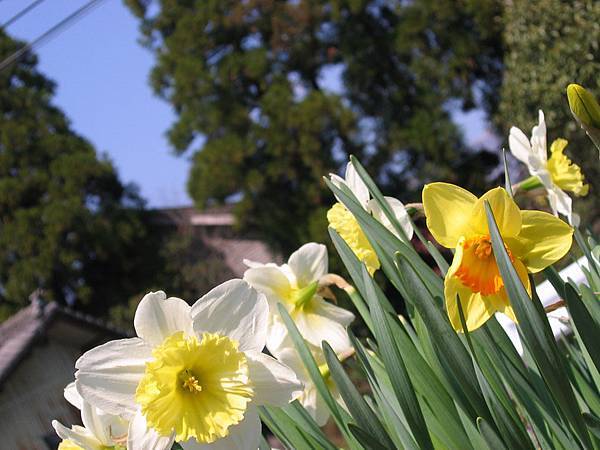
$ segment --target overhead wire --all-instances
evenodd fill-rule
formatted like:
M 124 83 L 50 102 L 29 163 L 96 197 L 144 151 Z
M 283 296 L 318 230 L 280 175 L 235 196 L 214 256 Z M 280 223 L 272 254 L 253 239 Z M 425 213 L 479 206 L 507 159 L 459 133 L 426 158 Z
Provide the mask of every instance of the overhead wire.
M 19 59 L 28 51 L 38 48 L 46 42 L 59 34 L 69 26 L 73 24 L 87 13 L 100 4 L 103 0 L 91 0 L 63 19 L 29 43 L 25 45 L 3 60 L 0 64 L 0 73 Z
M 21 10 L 7 21 L 1 25 L 0 24 L 0 28 L 5 28 L 11 25 L 17 21 L 22 17 L 38 6 L 46 0 L 36 0 Z

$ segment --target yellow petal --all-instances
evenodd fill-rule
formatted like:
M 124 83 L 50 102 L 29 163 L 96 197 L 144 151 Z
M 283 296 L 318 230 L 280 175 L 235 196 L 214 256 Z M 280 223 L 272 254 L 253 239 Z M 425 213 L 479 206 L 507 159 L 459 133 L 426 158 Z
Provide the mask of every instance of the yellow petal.
M 470 220 L 471 227 L 476 234 L 485 235 L 489 235 L 488 225 L 484 205 L 487 200 L 492 210 L 501 235 L 504 238 L 517 236 L 521 227 L 521 218 L 520 211 L 517 205 L 504 188 L 498 187 L 487 192 L 480 198 L 477 201 L 473 208 Z
M 337 203 L 332 206 L 327 213 L 327 217 L 329 224 L 344 240 L 352 250 L 359 260 L 366 264 L 368 272 L 372 275 L 381 266 L 378 257 L 354 216 L 342 203 Z
M 585 179 L 579 166 L 573 163 L 563 152 L 568 143 L 565 139 L 559 138 L 554 141 L 551 146 L 551 156 L 548 161 L 547 166 L 554 184 L 564 190 L 573 192 L 576 196 L 586 196 L 589 190 L 589 185 L 584 183 Z
M 444 284 L 444 293 L 447 313 L 452 326 L 456 331 L 463 332 L 459 311 L 457 304 L 457 296 L 459 297 L 464 315 L 466 324 L 469 331 L 475 330 L 484 324 L 496 311 L 494 304 L 490 301 L 489 296 L 483 296 L 479 293 L 474 292 L 468 287 L 462 284 L 461 280 L 455 275 L 461 265 L 463 256 L 463 248 L 465 239 L 461 238 L 458 243 L 452 264 L 447 273 Z
M 508 245 L 515 254 L 525 265 L 530 273 L 538 272 L 562 258 L 569 250 L 572 244 L 573 229 L 567 223 L 548 213 L 540 211 L 526 211 L 521 211 L 522 223 L 521 231 L 514 241 L 508 241 Z
M 460 238 L 460 237 L 468 233 L 470 216 L 473 206 L 477 201 L 477 197 L 468 191 L 458 186 L 451 184 L 438 182 L 425 185 L 422 194 L 423 204 L 425 212 L 428 228 L 436 240 L 443 246 L 449 248 L 455 248 Z

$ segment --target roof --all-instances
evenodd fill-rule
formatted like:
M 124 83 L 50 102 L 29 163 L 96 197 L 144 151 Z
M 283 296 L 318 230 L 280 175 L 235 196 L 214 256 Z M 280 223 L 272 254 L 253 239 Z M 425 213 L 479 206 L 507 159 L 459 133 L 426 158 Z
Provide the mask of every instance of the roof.
M 224 205 L 219 207 L 215 207 L 200 211 L 191 206 L 172 208 L 162 208 L 151 210 L 152 219 L 154 223 L 164 225 L 183 225 L 188 224 L 194 226 L 217 226 L 232 227 L 235 223 L 235 219 L 232 213 L 232 205 Z
M 273 254 L 265 243 L 259 240 L 230 238 L 213 236 L 204 240 L 205 243 L 217 251 L 223 256 L 225 263 L 231 270 L 234 276 L 242 279 L 244 272 L 248 269 L 243 262 L 244 259 L 263 263 L 274 262 L 279 262 L 277 256 Z
M 88 330 L 113 338 L 124 337 L 128 334 L 92 317 L 54 303 L 47 303 L 36 299 L 29 306 L 24 308 L 4 322 L 0 324 L 0 387 L 8 377 L 35 344 L 44 338 L 50 326 L 58 319 L 64 320 L 84 327 Z

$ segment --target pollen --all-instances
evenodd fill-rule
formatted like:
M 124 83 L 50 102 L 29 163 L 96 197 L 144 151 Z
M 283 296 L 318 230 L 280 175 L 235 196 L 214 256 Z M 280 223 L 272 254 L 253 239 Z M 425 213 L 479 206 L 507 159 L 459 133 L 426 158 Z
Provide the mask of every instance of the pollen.
M 192 393 L 198 393 L 202 391 L 202 387 L 199 383 L 196 377 L 187 369 L 180 374 L 180 379 L 182 379 L 182 387 Z
M 494 257 L 491 241 L 489 234 L 468 239 L 465 243 L 463 249 L 463 257 L 462 262 L 456 274 L 463 284 L 469 287 L 472 291 L 486 295 L 490 295 L 498 293 L 504 286 L 501 276 Z M 508 254 L 512 261 L 514 260 L 509 249 L 507 248 Z
M 237 342 L 225 336 L 205 332 L 201 338 L 185 336 L 183 332 L 179 332 L 169 337 L 153 350 L 153 360 L 147 363 L 144 375 L 137 388 L 135 397 L 149 425 L 162 435 L 168 436 L 175 432 L 177 441 L 186 441 L 192 438 L 200 443 L 208 444 L 228 435 L 230 427 L 242 421 L 248 405 L 254 395 L 253 387 L 250 382 L 248 364 L 244 353 L 239 351 Z

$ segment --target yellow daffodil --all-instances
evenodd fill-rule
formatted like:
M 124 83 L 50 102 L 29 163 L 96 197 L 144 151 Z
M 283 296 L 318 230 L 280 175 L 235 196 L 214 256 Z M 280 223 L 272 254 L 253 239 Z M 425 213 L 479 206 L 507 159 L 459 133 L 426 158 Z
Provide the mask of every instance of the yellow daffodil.
M 129 422 L 119 416 L 108 414 L 93 406 L 82 398 L 75 388 L 75 383 L 71 383 L 64 389 L 64 396 L 68 402 L 81 411 L 82 426 L 76 425 L 69 429 L 54 419 L 52 424 L 58 436 L 63 439 L 58 448 L 60 450 L 124 450 L 126 445 Z
M 327 214 L 329 224 L 344 240 L 352 250 L 360 261 L 364 263 L 371 275 L 381 266 L 376 254 L 353 214 L 340 202 L 334 204 Z M 330 174 L 331 181 L 337 186 L 345 185 L 349 188 L 363 208 L 395 235 L 400 238 L 397 231 L 374 199 L 370 199 L 370 195 L 367 187 L 357 173 L 352 163 L 351 161 L 347 165 L 344 179 L 335 174 Z M 407 211 L 399 200 L 392 197 L 384 197 L 408 239 L 413 237 L 413 229 Z
M 321 296 L 318 289 L 320 279 L 327 274 L 328 266 L 327 248 L 323 245 L 315 243 L 306 243 L 290 256 L 287 263 L 280 266 L 272 263 L 262 264 L 246 260 L 244 262 L 250 267 L 244 274 L 244 279 L 253 287 L 264 294 L 269 302 L 269 323 L 266 344 L 271 354 L 277 354 L 287 336 L 287 330 L 278 311 L 278 303 L 282 304 L 287 310 L 304 338 L 313 345 L 320 347 L 323 340 L 327 340 L 336 352 L 343 352 L 351 346 L 346 328 L 354 319 L 354 314 L 327 301 Z
M 494 188 L 479 198 L 458 186 L 445 183 L 431 183 L 423 188 L 423 204 L 429 229 L 436 240 L 444 247 L 455 249 L 454 259 L 445 277 L 444 290 L 447 313 L 455 330 L 462 331 L 457 302 L 459 296 L 469 332 L 483 325 L 495 312 L 502 312 L 514 321 L 515 317 L 509 301 L 493 254 L 484 205 L 485 200 L 489 202 L 508 253 L 519 276 L 528 291 L 531 290 L 527 273 L 536 273 L 563 257 L 571 247 L 573 230 L 569 225 L 552 215 L 541 211 L 521 211 L 503 188 Z
M 273 358 L 262 353 L 267 336 L 268 304 L 264 297 L 242 280 L 231 280 L 215 288 L 191 306 L 179 298 L 167 298 L 163 292 L 151 293 L 144 297 L 136 310 L 134 325 L 138 337 L 108 342 L 85 353 L 76 363 L 76 388 L 83 398 L 104 411 L 131 419 L 126 448 L 136 450 L 148 449 L 168 450 L 176 440 L 184 450 L 244 450 L 258 448 L 261 431 L 261 425 L 256 406 L 267 404 L 282 407 L 302 393 L 302 386 L 293 371 Z
M 509 144 L 512 154 L 527 166 L 531 175 L 539 178 L 546 189 L 550 205 L 554 214 L 560 213 L 567 217 L 570 223 L 576 224 L 577 220 L 572 213 L 572 199 L 563 191 L 569 191 L 578 196 L 585 196 L 588 191 L 588 185 L 584 183 L 584 178 L 580 168 L 575 164 L 563 153 L 568 141 L 562 139 L 556 139 L 551 146 L 551 157 L 547 156 L 546 126 L 543 112 L 540 109 L 538 125 L 533 127 L 531 140 L 529 141 L 524 133 L 518 128 L 514 127 L 510 128 Z

